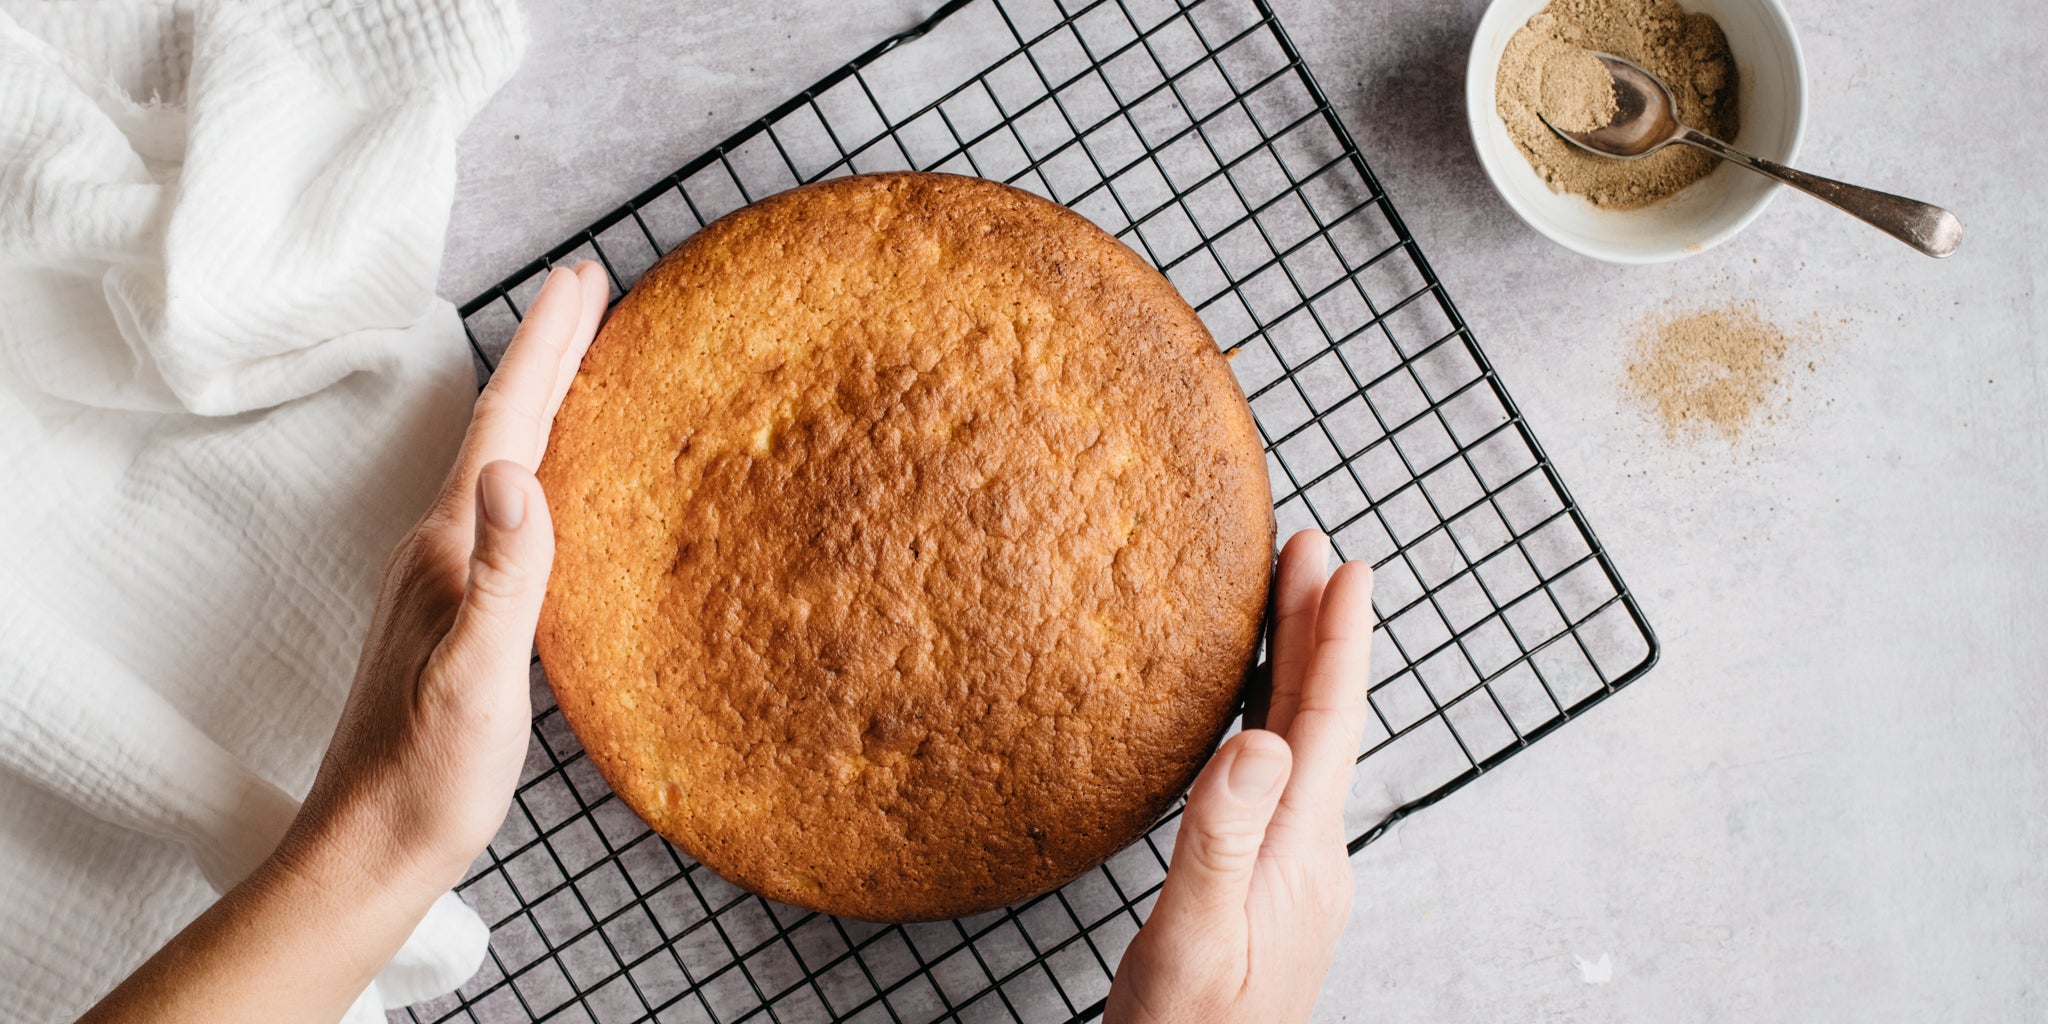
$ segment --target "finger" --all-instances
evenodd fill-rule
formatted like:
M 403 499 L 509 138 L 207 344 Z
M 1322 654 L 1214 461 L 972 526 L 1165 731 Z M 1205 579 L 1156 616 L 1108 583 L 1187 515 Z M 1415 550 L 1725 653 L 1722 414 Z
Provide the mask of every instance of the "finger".
M 534 468 L 548 430 L 544 414 L 583 315 L 583 282 L 575 272 L 559 268 L 550 272 L 491 377 L 476 401 L 471 424 L 429 519 L 452 547 L 466 541 L 472 529 L 478 475 L 483 465 L 504 459 L 529 469 Z
M 477 467 L 503 458 L 529 466 L 544 437 L 543 419 L 585 311 L 583 278 L 574 271 L 558 267 L 551 271 L 478 399 L 475 416 L 464 446 L 464 456 L 474 459 Z
M 1246 902 L 1260 848 L 1292 764 L 1288 746 L 1278 735 L 1264 730 L 1250 730 L 1237 734 L 1220 747 L 1191 788 L 1166 879 L 1148 927 L 1162 927 L 1171 935 L 1224 934 L 1223 939 L 1241 942 L 1240 932 L 1246 928 Z
M 1275 589 L 1273 634 L 1269 654 L 1272 690 L 1263 727 L 1286 736 L 1300 699 L 1302 684 L 1313 649 L 1318 612 L 1328 579 L 1329 539 L 1319 531 L 1303 530 L 1293 535 L 1281 551 Z
M 557 373 L 553 391 L 544 412 L 544 419 L 550 427 L 576 375 L 578 369 L 603 319 L 609 297 L 609 279 L 603 266 L 593 261 L 583 261 L 574 270 L 582 286 L 582 305 L 578 322 Z M 536 461 L 545 454 L 546 432 L 542 436 L 542 450 L 535 455 Z
M 526 678 L 531 645 L 554 554 L 554 537 L 544 492 L 530 471 L 506 459 L 490 463 L 480 471 L 475 496 L 475 538 L 465 589 L 453 621 L 433 657 L 454 669 L 443 675 L 459 679 Z
M 1295 760 L 1295 770 L 1274 816 L 1274 841 L 1284 848 L 1290 843 L 1313 844 L 1342 839 L 1342 809 L 1368 711 L 1369 660 L 1374 622 L 1371 600 L 1372 574 L 1365 562 L 1351 562 L 1339 567 L 1329 579 L 1317 617 L 1313 651 L 1303 676 L 1297 704 L 1285 736 Z

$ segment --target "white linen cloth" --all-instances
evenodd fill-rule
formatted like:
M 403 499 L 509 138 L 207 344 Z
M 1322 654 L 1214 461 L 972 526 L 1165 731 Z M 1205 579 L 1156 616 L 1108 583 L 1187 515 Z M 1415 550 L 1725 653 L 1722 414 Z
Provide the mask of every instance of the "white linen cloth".
M 42 1022 L 74 1016 L 270 851 L 309 785 L 354 671 L 385 555 L 434 491 L 464 426 L 476 384 L 459 321 L 433 290 L 455 178 L 455 137 L 518 63 L 524 35 L 512 0 L 308 0 L 304 2 L 0 4 L 0 766 L 0 1021 Z M 448 991 L 472 975 L 484 953 L 484 925 L 451 893 L 349 1013 L 351 1022 Z

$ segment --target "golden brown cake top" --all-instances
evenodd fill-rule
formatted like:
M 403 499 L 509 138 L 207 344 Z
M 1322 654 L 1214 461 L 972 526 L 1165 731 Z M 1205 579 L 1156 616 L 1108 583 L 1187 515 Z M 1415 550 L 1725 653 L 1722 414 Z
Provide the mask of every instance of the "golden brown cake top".
M 612 788 L 664 836 L 726 878 L 781 901 L 873 920 L 934 919 L 1002 906 L 1066 882 L 1135 837 L 1183 790 L 1229 719 L 1262 621 L 1274 531 L 1262 447 L 1242 392 L 1197 316 L 1154 269 L 1080 216 L 1025 192 L 975 178 L 907 173 L 843 178 L 779 194 L 713 223 L 651 269 L 613 311 L 560 411 L 541 473 L 559 543 L 538 645 L 563 713 Z

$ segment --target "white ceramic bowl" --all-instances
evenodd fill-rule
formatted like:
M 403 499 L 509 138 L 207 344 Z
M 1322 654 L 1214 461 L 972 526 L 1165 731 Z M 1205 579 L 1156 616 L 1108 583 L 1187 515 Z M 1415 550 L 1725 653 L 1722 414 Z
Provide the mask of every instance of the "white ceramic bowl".
M 1636 210 L 1602 210 L 1581 196 L 1552 192 L 1516 147 L 1495 107 L 1497 67 L 1509 40 L 1549 0 L 1494 0 L 1480 21 L 1469 57 L 1465 90 L 1469 125 L 1480 161 L 1493 185 L 1517 214 L 1539 232 L 1575 252 L 1616 263 L 1654 263 L 1700 253 L 1732 237 L 1759 214 L 1779 189 L 1774 181 L 1723 161 L 1705 178 L 1664 201 Z M 1723 27 L 1736 65 L 1740 129 L 1732 144 L 1756 155 L 1789 165 L 1796 157 L 1803 132 L 1806 99 L 1804 61 L 1795 32 L 1779 0 L 1679 0 L 1685 10 L 1708 14 Z

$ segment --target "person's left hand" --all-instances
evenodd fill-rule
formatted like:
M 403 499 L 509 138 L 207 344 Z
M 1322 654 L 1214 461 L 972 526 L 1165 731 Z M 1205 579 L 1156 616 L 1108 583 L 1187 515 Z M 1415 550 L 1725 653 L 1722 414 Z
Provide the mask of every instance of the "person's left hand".
M 545 497 L 533 473 L 546 448 L 551 424 L 604 314 L 609 288 L 601 266 L 552 271 L 474 408 L 472 421 L 442 492 L 389 559 L 364 651 L 331 744 L 303 806 L 276 851 L 85 1014 L 85 1022 L 262 1021 L 271 1024 L 336 1020 L 397 951 L 437 897 L 454 885 L 504 822 L 530 735 L 529 657 L 553 556 L 553 530 Z
M 340 723 L 302 810 L 276 856 L 288 862 L 345 855 L 352 863 L 382 865 L 428 894 L 452 886 L 500 827 L 516 785 L 530 731 L 529 665 L 532 640 L 553 557 L 553 532 L 545 496 L 533 474 L 545 450 L 552 421 L 604 314 L 609 286 L 601 266 L 587 262 L 575 270 L 553 270 L 475 405 L 474 417 L 442 492 L 388 560 L 378 606 Z

